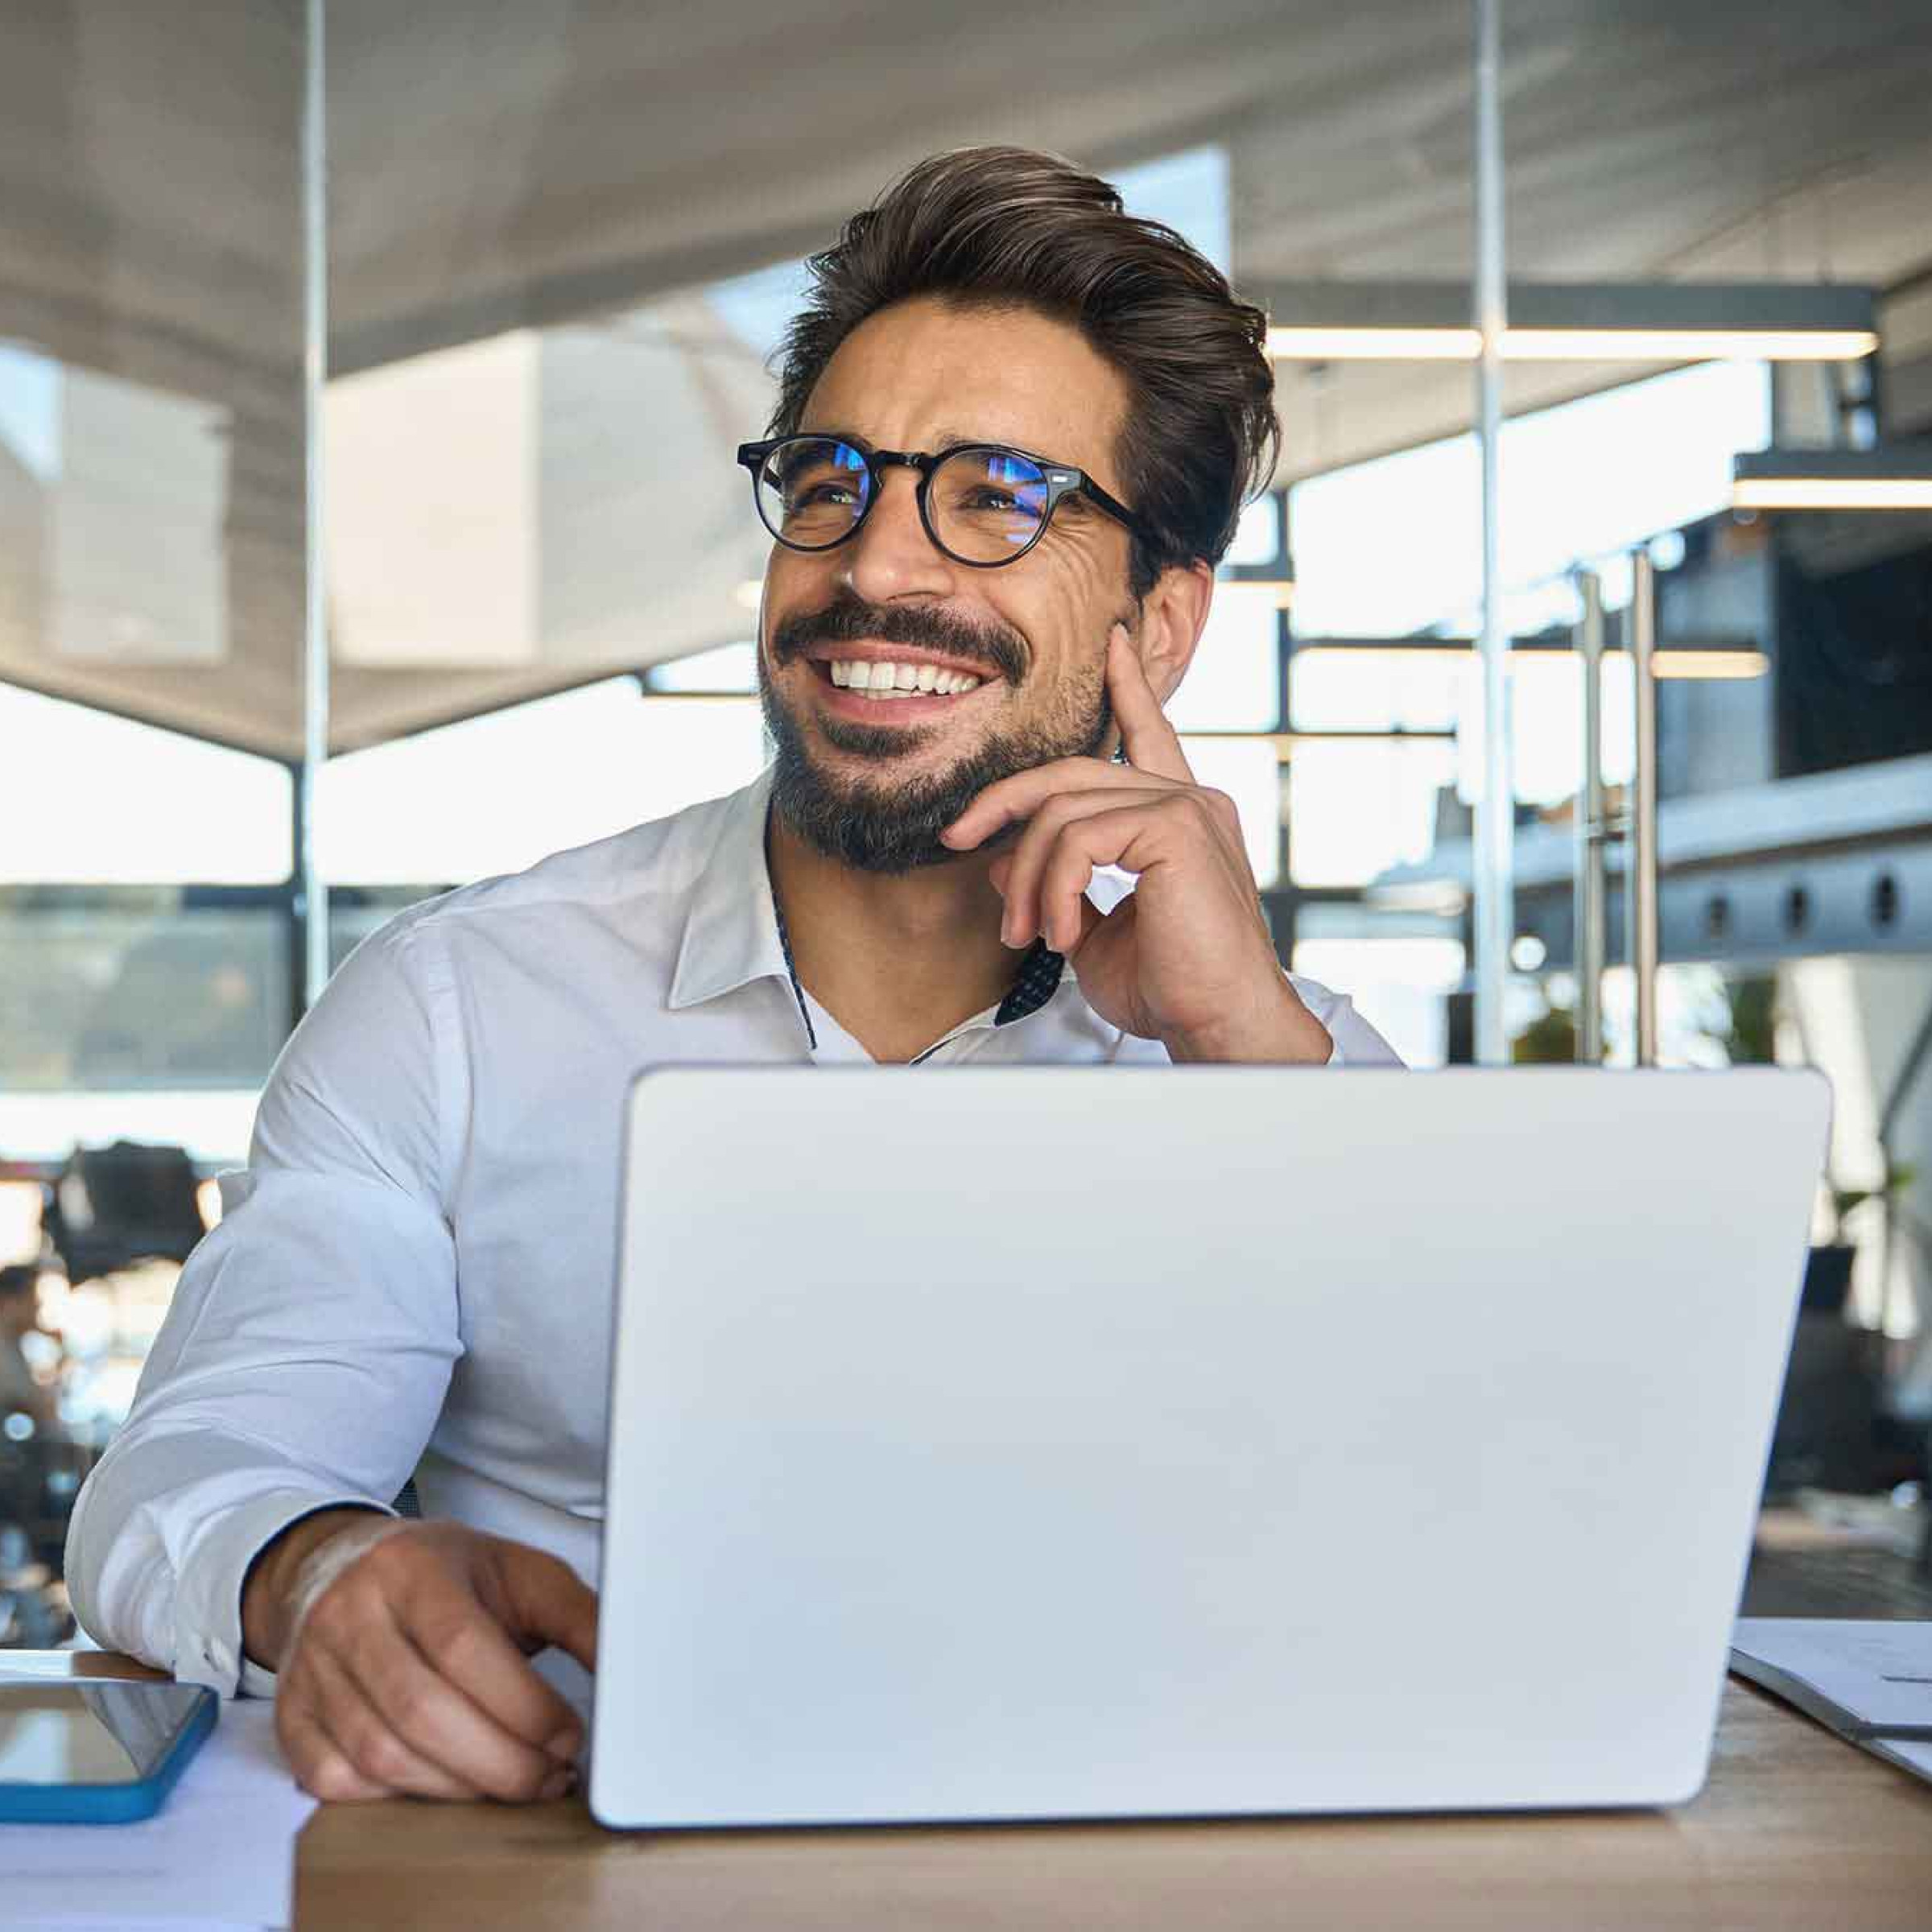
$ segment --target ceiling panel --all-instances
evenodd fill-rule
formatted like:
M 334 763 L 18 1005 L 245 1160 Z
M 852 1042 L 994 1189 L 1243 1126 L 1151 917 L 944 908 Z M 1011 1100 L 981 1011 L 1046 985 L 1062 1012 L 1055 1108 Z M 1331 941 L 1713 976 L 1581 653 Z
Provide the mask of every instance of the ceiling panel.
M 906 7 L 898 0 L 639 7 L 630 0 L 333 0 L 328 10 L 333 368 L 367 370 L 518 329 L 580 326 L 818 245 L 897 170 L 938 147 L 994 138 L 1051 146 L 1105 169 L 1212 139 L 1230 153 L 1236 274 L 1329 278 L 1461 275 L 1472 258 L 1468 10 L 1439 0 L 1232 0 L 1191 10 L 1150 0 L 985 0 L 972 10 Z M 209 405 L 227 426 L 225 648 L 221 664 L 111 663 L 49 648 L 19 588 L 48 510 L 31 475 L 0 475 L 0 675 L 286 755 L 295 749 L 300 463 L 294 438 L 296 5 L 23 0 L 9 8 L 0 106 L 0 332 L 72 365 Z M 1830 277 L 1890 284 L 1932 267 L 1932 8 L 1920 1 L 1517 3 L 1505 6 L 1510 269 L 1518 277 Z M 336 735 L 355 744 L 572 680 L 634 650 L 638 663 L 741 634 L 746 619 L 723 589 L 745 566 L 723 496 L 701 506 L 707 539 L 655 537 L 594 409 L 547 448 L 549 532 L 576 573 L 550 599 L 562 646 L 485 669 L 365 659 L 338 672 Z M 1469 372 L 1414 368 L 1283 371 L 1288 476 L 1467 427 Z M 752 427 L 763 394 L 755 366 L 667 357 L 667 419 Z M 1511 407 L 1549 402 L 1633 372 L 1571 367 L 1510 371 Z M 1932 352 L 1932 304 L 1897 303 L 1893 345 L 1901 368 Z M 603 590 L 625 571 L 682 586 L 623 621 Z

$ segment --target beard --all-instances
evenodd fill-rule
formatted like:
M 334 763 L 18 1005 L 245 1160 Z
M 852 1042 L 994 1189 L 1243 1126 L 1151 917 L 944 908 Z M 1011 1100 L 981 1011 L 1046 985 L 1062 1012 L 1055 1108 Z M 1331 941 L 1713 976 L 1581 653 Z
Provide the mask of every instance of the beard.
M 818 718 L 816 733 L 835 751 L 876 766 L 877 775 L 848 776 L 828 770 L 815 755 L 806 724 L 779 692 L 759 654 L 759 691 L 766 726 L 775 748 L 772 804 L 793 832 L 822 855 L 859 871 L 894 875 L 967 856 L 943 846 L 939 836 L 989 785 L 1061 758 L 1098 755 L 1113 726 L 1103 661 L 1060 692 L 1048 716 L 997 730 L 942 770 L 894 775 L 942 736 L 942 728 L 873 725 L 837 718 Z M 864 639 L 928 648 L 982 663 L 1018 693 L 1030 675 L 1031 653 L 1022 635 L 1005 627 L 971 625 L 941 609 L 876 607 L 846 596 L 820 611 L 785 620 L 772 634 L 771 658 L 782 667 L 812 643 Z

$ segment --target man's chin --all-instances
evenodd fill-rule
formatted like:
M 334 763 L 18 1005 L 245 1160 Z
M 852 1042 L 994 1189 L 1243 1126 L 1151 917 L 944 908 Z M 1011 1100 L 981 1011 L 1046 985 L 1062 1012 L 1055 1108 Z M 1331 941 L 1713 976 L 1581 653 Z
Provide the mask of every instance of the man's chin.
M 922 770 L 911 747 L 878 760 L 859 753 L 829 758 L 781 737 L 774 773 L 773 806 L 795 833 L 818 851 L 855 869 L 874 873 L 899 874 L 956 861 L 964 856 L 943 844 L 938 835 L 965 811 L 990 778 L 981 760 L 946 758 Z
M 957 861 L 963 856 L 944 845 L 938 835 L 964 811 L 975 793 L 968 790 L 963 801 L 952 786 L 846 784 L 780 770 L 774 778 L 774 806 L 792 831 L 821 853 L 857 870 L 877 874 L 901 874 Z
M 941 844 L 939 836 L 989 786 L 1054 758 L 1095 751 L 1111 720 L 1104 704 L 1089 729 L 1061 741 L 1046 735 L 958 731 L 941 724 L 879 724 L 814 714 L 803 720 L 766 684 L 762 691 L 768 730 L 776 749 L 772 793 L 774 807 L 797 836 L 821 853 L 858 871 L 898 875 L 960 859 L 964 856 Z

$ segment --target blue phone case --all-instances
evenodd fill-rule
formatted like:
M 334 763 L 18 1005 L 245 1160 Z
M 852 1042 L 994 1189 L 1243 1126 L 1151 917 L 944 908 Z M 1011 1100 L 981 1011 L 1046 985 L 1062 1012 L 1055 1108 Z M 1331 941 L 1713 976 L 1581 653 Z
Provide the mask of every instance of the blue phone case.
M 0 1823 L 112 1824 L 138 1821 L 156 1814 L 186 1765 L 215 1727 L 220 1700 L 213 1691 L 201 1687 L 190 1715 L 174 1735 L 163 1756 L 146 1777 L 113 1783 L 52 1784 L 0 1781 Z

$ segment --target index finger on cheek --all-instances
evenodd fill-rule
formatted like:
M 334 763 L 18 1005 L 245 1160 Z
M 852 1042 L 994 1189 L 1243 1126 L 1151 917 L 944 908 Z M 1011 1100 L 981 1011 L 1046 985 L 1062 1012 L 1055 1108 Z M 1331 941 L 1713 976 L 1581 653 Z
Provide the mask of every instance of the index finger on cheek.
M 1166 715 L 1123 625 L 1115 625 L 1108 663 L 1108 685 L 1127 758 L 1138 770 L 1191 784 L 1194 778 L 1177 734 Z

